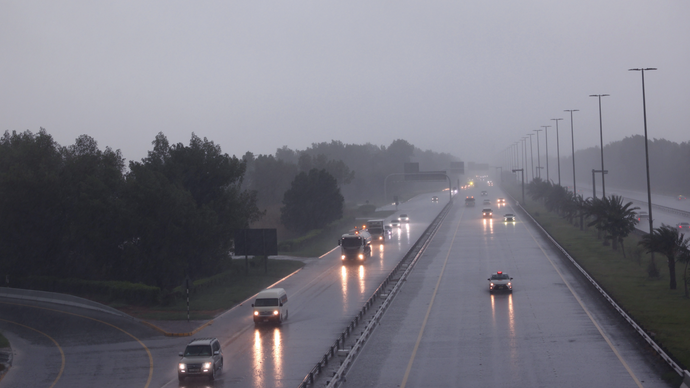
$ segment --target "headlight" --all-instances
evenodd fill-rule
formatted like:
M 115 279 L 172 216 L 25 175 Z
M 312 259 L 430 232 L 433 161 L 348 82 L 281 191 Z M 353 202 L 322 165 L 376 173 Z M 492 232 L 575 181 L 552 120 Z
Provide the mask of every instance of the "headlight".
M 212 363 L 210 362 L 205 362 L 203 365 L 203 369 L 207 370 L 211 369 Z
M 275 316 L 279 315 L 279 311 L 278 310 L 274 310 L 273 313 L 274 317 Z
M 181 371 L 185 371 L 186 369 L 186 364 L 182 363 L 179 363 L 179 370 Z
M 346 256 L 344 255 L 342 255 L 341 258 L 343 260 L 345 260 Z
M 362 255 L 361 253 L 359 256 L 359 259 L 363 259 L 364 257 L 363 253 Z
M 490 283 L 490 287 L 493 287 L 494 285 L 494 283 Z
M 508 283 L 507 284 L 508 287 L 512 287 L 512 283 L 510 282 Z
M 258 316 L 259 314 L 259 312 L 258 311 L 254 311 L 253 314 L 254 316 Z

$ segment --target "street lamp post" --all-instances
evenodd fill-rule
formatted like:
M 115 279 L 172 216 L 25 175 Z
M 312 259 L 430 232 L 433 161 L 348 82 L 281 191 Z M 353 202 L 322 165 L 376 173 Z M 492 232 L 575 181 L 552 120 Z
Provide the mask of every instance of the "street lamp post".
M 530 150 L 531 168 L 532 179 L 533 181 L 535 177 L 533 159 L 533 153 L 532 140 L 532 136 L 535 134 L 529 134 L 528 132 L 527 136 L 529 136 L 530 142 Z
M 539 132 L 543 131 L 540 129 L 538 130 L 534 130 L 532 131 L 537 132 L 537 141 L 538 153 L 538 157 L 537 174 L 539 178 L 541 178 L 541 174 L 540 169 L 541 169 L 540 160 L 539 141 Z
M 524 169 L 513 169 L 512 172 L 519 172 L 521 173 L 522 185 L 522 203 L 524 204 L 525 199 L 524 194 Z
M 547 129 L 552 126 L 542 126 L 543 129 L 544 127 L 545 137 L 546 159 L 546 165 L 547 181 L 549 181 L 549 165 L 548 146 L 548 131 Z
M 589 97 L 597 97 L 599 102 L 600 129 L 600 135 L 601 157 L 601 170 L 604 170 L 604 166 L 603 145 L 603 131 L 602 118 L 601 101 L 601 97 L 609 96 L 609 94 L 594 94 Z M 602 198 L 606 197 L 605 196 L 605 181 L 604 174 L 602 174 Z
M 573 112 L 576 112 L 580 110 L 574 109 L 570 110 L 565 110 L 563 111 L 570 112 L 571 122 L 571 142 L 572 152 L 573 174 L 573 191 L 575 195 L 577 195 L 576 184 L 576 175 L 575 160 L 574 141 L 573 120 Z
M 643 107 L 644 130 L 645 140 L 646 173 L 647 177 L 648 210 L 649 218 L 649 233 L 651 234 L 653 230 L 652 204 L 651 195 L 650 173 L 649 170 L 648 142 L 647 127 L 646 104 L 645 94 L 644 73 L 646 71 L 650 71 L 657 70 L 657 68 L 633 68 L 628 71 L 641 71 L 642 85 Z M 652 263 L 655 267 L 653 252 L 652 254 Z
M 560 151 L 559 140 L 558 121 L 560 120 L 564 120 L 561 118 L 556 118 L 554 119 L 550 119 L 554 121 L 555 121 L 556 125 L 557 143 L 557 156 L 558 176 L 558 183 L 559 187 L 561 185 L 560 164 Z M 547 170 L 547 175 L 548 173 L 548 168 Z

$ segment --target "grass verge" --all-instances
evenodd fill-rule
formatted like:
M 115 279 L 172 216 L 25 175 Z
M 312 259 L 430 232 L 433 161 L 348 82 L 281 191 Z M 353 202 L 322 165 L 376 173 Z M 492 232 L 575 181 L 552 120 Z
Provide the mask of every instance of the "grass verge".
M 669 273 L 666 258 L 658 254 L 655 259 L 660 277 L 650 278 L 647 273 L 647 267 L 651 260 L 651 256 L 645 253 L 637 244 L 640 238 L 636 235 L 627 236 L 625 243 L 626 258 L 621 248 L 615 251 L 610 246 L 604 246 L 598 238 L 595 228 L 587 228 L 583 231 L 553 213 L 547 212 L 543 205 L 525 197 L 524 207 L 559 243 L 639 325 L 643 327 L 685 370 L 690 363 L 690 300 L 684 296 L 682 275 L 684 267 L 678 262 L 676 266 L 678 281 L 678 290 L 669 290 Z
M 239 267 L 227 282 L 190 295 L 190 320 L 208 320 L 242 302 L 253 295 L 300 268 L 304 265 L 301 261 L 291 260 L 280 260 L 268 259 L 268 272 L 265 274 L 262 260 L 249 260 L 255 265 L 250 265 L 248 273 L 245 273 L 243 261 L 238 260 L 232 265 Z M 180 301 L 172 305 L 163 307 L 140 307 L 125 305 L 110 305 L 128 314 L 141 319 L 154 320 L 187 320 L 187 314 L 186 301 Z
M 0 332 L 0 348 L 3 348 L 10 347 L 10 344 L 8 340 Z

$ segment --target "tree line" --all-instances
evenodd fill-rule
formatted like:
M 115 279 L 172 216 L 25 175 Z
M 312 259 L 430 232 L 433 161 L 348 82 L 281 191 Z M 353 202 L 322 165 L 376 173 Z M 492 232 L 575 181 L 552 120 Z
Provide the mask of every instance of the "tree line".
M 157 135 L 147 157 L 138 162 L 130 162 L 128 171 L 121 153 L 107 147 L 104 151 L 99 150 L 94 139 L 86 135 L 79 136 L 73 146 L 59 146 L 45 130 L 7 133 L 0 140 L 0 271 L 14 279 L 30 276 L 48 276 L 94 280 L 121 280 L 170 289 L 182 283 L 186 276 L 197 277 L 208 276 L 218 270 L 228 258 L 233 230 L 246 227 L 262 214 L 256 204 L 256 193 L 240 188 L 246 165 L 240 160 L 222 153 L 220 147 L 212 142 L 193 135 L 188 146 L 181 144 L 170 144 L 162 132 Z
M 229 266 L 234 230 L 245 228 L 262 217 L 267 206 L 281 206 L 281 221 L 289 228 L 299 232 L 320 228 L 342 216 L 344 197 L 350 194 L 349 200 L 380 199 L 385 175 L 402 171 L 404 162 L 418 161 L 427 169 L 447 169 L 452 156 L 419 150 L 404 140 L 394 140 L 390 146 L 354 145 L 337 142 L 314 144 L 305 151 L 294 151 L 284 147 L 277 150 L 275 155 L 254 155 L 248 152 L 240 159 L 223 153 L 219 145 L 193 134 L 188 145 L 170 143 L 162 132 L 156 136 L 146 158 L 126 164 L 119 150 L 100 150 L 96 141 L 87 135 L 79 136 L 72 146 L 60 146 L 42 127 L 39 132 L 5 132 L 0 141 L 0 273 L 14 279 L 45 276 L 103 281 L 124 281 L 151 285 L 167 291 L 183 283 L 186 277 L 197 279 L 215 274 Z

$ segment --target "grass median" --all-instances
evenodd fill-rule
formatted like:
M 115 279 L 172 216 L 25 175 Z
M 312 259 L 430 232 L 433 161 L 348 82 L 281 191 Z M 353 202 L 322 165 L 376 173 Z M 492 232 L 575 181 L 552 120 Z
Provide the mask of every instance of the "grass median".
M 603 240 L 598 240 L 596 229 L 585 227 L 584 231 L 555 214 L 547 211 L 543 205 L 527 198 L 523 206 L 600 285 L 637 323 L 641 326 L 685 369 L 690 365 L 690 300 L 684 296 L 683 274 L 684 266 L 678 262 L 676 266 L 678 285 L 676 290 L 669 290 L 669 273 L 666 257 L 656 253 L 655 260 L 659 273 L 658 277 L 649 277 L 646 271 L 652 257 L 638 246 L 639 236 L 630 234 L 624 241 L 626 258 L 620 246 L 615 252 L 610 245 L 603 245 Z

